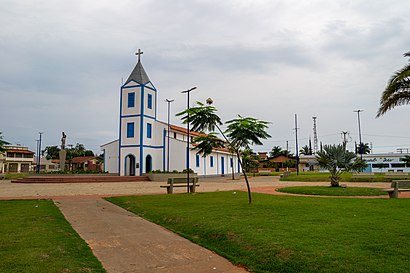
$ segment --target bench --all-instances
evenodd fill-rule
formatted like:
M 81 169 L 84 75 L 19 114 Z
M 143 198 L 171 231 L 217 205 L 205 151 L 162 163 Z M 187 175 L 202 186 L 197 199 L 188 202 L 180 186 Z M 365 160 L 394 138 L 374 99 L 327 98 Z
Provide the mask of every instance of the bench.
M 159 187 L 163 188 L 167 188 L 167 192 L 168 194 L 172 194 L 173 192 L 173 188 L 176 187 L 183 187 L 187 188 L 188 187 L 187 178 L 185 177 L 179 177 L 177 178 L 168 178 L 167 183 L 167 185 L 162 185 Z M 190 192 L 194 193 L 197 186 L 198 187 L 199 186 L 198 181 L 198 177 L 190 177 L 189 182 L 190 182 L 189 185 Z
M 408 177 L 408 173 L 402 172 L 389 172 L 385 173 L 385 178 L 393 178 L 391 177 L 398 178 L 406 178 Z
M 260 175 L 261 176 L 268 175 L 272 172 L 271 171 L 270 169 L 259 169 L 258 172 Z
M 280 178 L 282 178 L 290 176 L 291 172 L 289 171 L 284 171 L 286 172 L 282 172 L 284 173 L 280 175 Z
M 360 172 L 362 173 L 353 173 L 351 177 L 352 180 L 356 181 L 357 178 L 361 178 L 373 180 L 374 176 L 374 173 L 364 173 Z
M 410 181 L 408 180 L 397 180 L 392 182 L 391 187 L 390 189 L 386 189 L 384 190 L 388 192 L 390 198 L 398 198 L 399 192 L 410 191 Z

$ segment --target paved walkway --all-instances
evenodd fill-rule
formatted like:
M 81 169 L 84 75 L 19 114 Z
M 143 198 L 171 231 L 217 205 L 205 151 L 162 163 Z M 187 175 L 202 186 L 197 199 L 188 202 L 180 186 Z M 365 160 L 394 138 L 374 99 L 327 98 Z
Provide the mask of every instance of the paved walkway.
M 96 256 L 102 263 L 108 273 L 128 273 L 132 272 L 139 273 L 176 273 L 185 272 L 208 273 L 212 272 L 243 273 L 248 271 L 233 265 L 228 261 L 212 252 L 193 243 L 159 226 L 145 220 L 100 198 L 58 198 L 53 200 L 73 227 L 90 246 Z

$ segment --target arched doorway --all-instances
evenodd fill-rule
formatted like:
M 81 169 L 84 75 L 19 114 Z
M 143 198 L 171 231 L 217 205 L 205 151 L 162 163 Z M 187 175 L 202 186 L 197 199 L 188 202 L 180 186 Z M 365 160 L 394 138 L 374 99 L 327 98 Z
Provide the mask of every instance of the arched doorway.
M 147 155 L 146 157 L 145 164 L 145 173 L 148 173 L 152 171 L 152 159 L 151 155 Z
M 134 155 L 133 155 L 130 154 L 125 157 L 125 176 L 135 176 L 136 174 L 136 160 Z

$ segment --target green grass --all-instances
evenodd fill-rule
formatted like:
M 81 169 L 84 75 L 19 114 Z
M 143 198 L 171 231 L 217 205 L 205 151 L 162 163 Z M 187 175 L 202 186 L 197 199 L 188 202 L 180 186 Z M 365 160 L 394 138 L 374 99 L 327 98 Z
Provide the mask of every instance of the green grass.
M 289 187 L 276 189 L 281 192 L 297 194 L 317 195 L 334 196 L 376 196 L 387 195 L 387 192 L 377 188 L 348 187 L 344 188 L 342 187 L 320 186 L 299 186 L 295 187 Z
M 5 174 L 5 179 L 8 180 L 12 180 L 25 177 L 29 175 L 30 174 L 24 173 L 8 173 L 10 174 Z
M 106 272 L 100 263 L 93 255 L 89 247 L 72 228 L 51 200 L 15 200 L 13 201 L 0 201 L 0 272 L 5 272 L 9 273 L 16 272 L 44 273 L 51 272 Z
M 357 199 L 280 196 L 253 194 L 255 202 L 251 205 L 247 204 L 246 192 L 219 192 L 218 193 L 184 194 L 129 197 L 113 197 L 108 200 L 138 214 L 226 257 L 234 263 L 246 266 L 253 272 L 409 272 L 410 232 L 408 226 L 410 199 Z
M 296 174 L 296 172 L 292 172 L 289 177 L 284 177 L 279 180 L 284 181 L 290 181 L 313 182 L 323 182 L 328 181 L 330 184 L 330 173 L 326 172 L 299 172 L 299 175 Z M 402 179 L 400 180 L 406 179 L 399 176 L 395 177 L 391 176 L 387 177 L 382 173 L 376 173 L 371 177 L 360 177 L 352 178 L 352 173 L 342 173 L 340 182 L 390 182 L 393 180 Z

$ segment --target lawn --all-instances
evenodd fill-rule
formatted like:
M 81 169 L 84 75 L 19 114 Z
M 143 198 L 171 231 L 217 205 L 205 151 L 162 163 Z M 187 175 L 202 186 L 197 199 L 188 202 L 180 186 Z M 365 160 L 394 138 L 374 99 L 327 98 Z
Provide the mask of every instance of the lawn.
M 330 173 L 326 172 L 299 172 L 299 175 L 296 174 L 296 172 L 292 172 L 289 177 L 284 177 L 279 180 L 284 181 L 300 181 L 309 182 L 326 181 L 330 183 Z M 375 173 L 372 178 L 360 177 L 352 178 L 352 173 L 342 173 L 341 177 L 340 182 L 391 182 L 392 180 L 403 179 L 401 176 L 396 177 L 392 176 L 387 177 L 382 173 Z
M 151 221 L 159 224 L 230 259 L 233 263 L 246 266 L 253 272 L 408 272 L 409 264 L 408 254 L 410 250 L 410 231 L 408 227 L 410 199 L 358 199 L 279 196 L 254 194 L 254 201 L 252 205 L 247 204 L 246 192 L 219 192 L 217 193 L 185 194 L 107 198 L 108 200 L 138 214 Z
M 376 196 L 387 195 L 387 192 L 377 188 L 353 187 L 348 187 L 344 188 L 342 187 L 320 186 L 298 186 L 296 187 L 291 187 L 281 188 L 277 189 L 277 191 L 296 194 L 316 195 L 335 196 Z
M 0 201 L 0 272 L 28 272 L 32 273 L 63 272 L 106 272 L 100 263 L 95 257 L 88 246 L 79 236 L 65 219 L 53 202 L 49 200 L 16 200 L 12 201 Z

